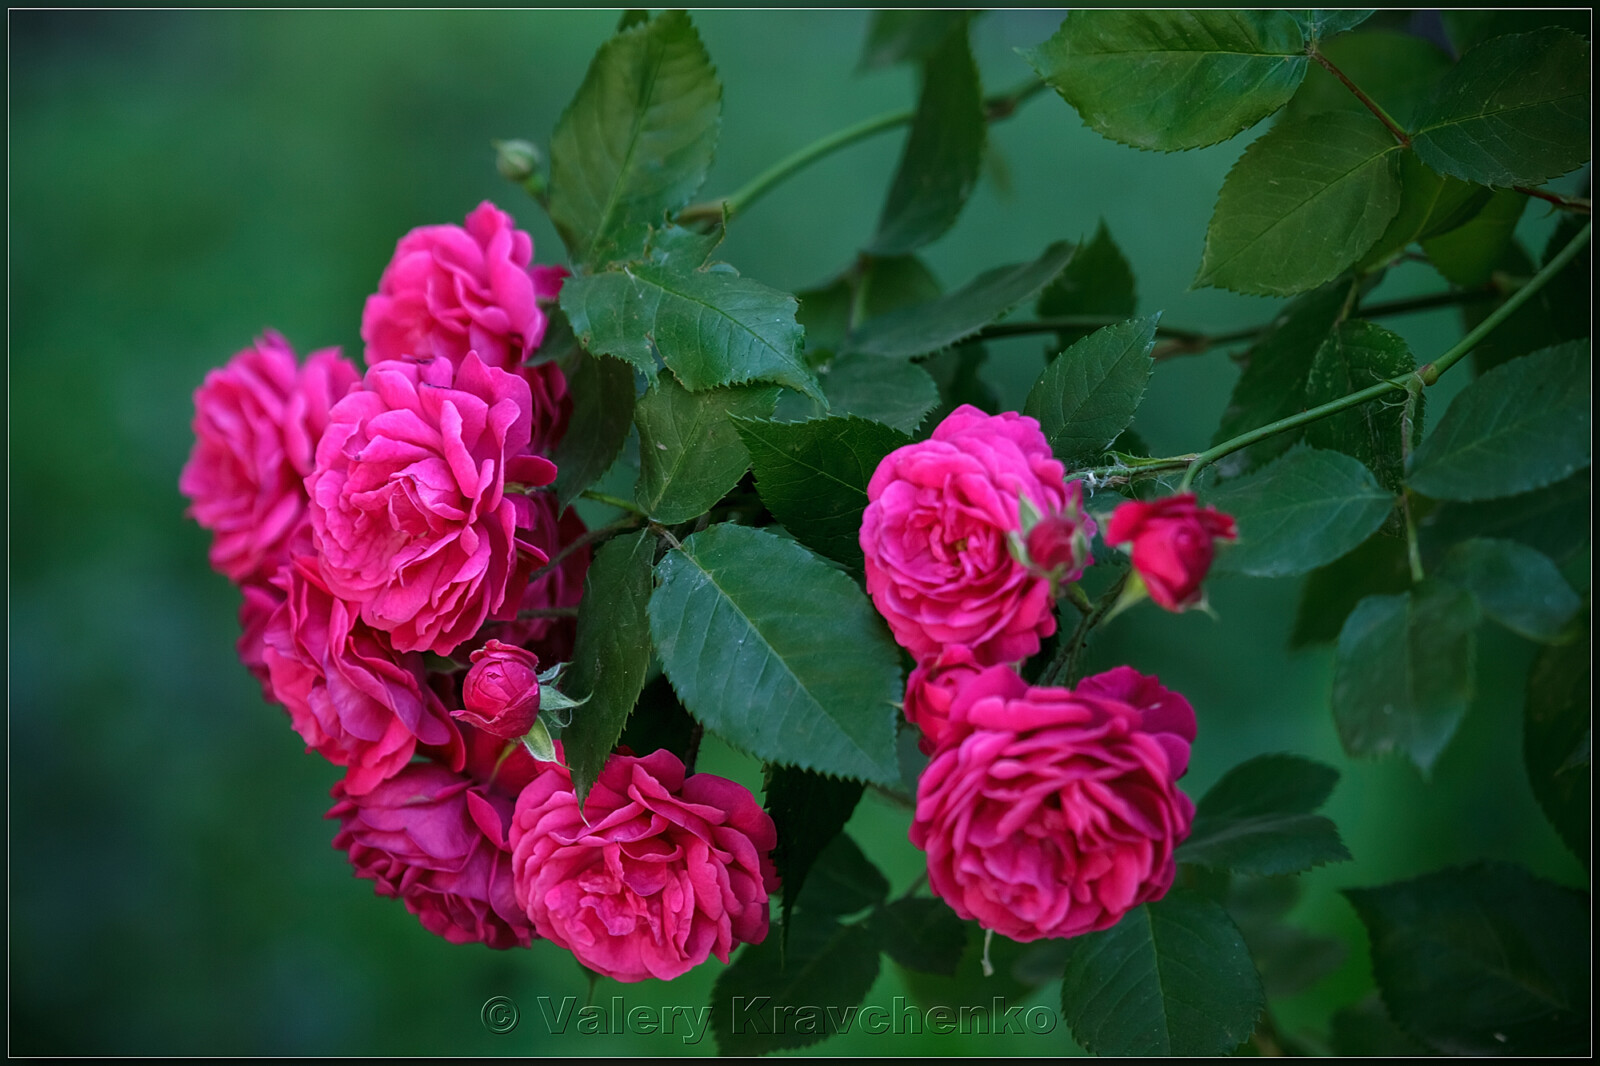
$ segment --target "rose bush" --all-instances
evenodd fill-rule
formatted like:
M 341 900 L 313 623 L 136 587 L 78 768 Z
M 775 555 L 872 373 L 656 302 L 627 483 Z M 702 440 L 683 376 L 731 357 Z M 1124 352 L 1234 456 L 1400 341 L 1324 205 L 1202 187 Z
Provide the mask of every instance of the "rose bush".
M 1115 509 L 1106 530 L 1106 543 L 1111 546 L 1129 544 L 1133 567 L 1153 601 L 1169 611 L 1182 611 L 1202 601 L 1202 584 L 1214 557 L 1215 539 L 1236 540 L 1235 520 L 1212 507 L 1200 507 L 1193 493 L 1183 493 L 1146 502 L 1128 500 Z

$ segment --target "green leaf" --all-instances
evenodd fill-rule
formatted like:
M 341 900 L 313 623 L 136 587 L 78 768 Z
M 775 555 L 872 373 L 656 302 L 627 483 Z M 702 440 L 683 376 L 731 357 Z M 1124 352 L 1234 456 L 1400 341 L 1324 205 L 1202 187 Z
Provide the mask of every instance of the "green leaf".
M 899 899 L 882 907 L 871 917 L 870 923 L 884 951 L 893 961 L 909 969 L 948 976 L 955 976 L 967 944 L 967 928 L 943 900 L 922 898 Z
M 1057 277 L 1040 294 L 1036 304 L 1036 313 L 1041 317 L 1057 317 L 1077 315 L 1105 315 L 1126 318 L 1134 318 L 1137 303 L 1135 281 L 1130 265 L 1112 238 L 1102 219 L 1091 241 L 1079 246 L 1072 259 Z M 1058 345 L 1064 348 L 1092 332 L 1089 328 L 1058 331 Z
M 923 262 L 914 255 L 887 257 L 870 257 L 859 261 L 827 286 L 800 293 L 797 320 L 805 327 L 807 351 L 835 350 L 850 332 L 852 313 L 864 321 L 909 306 L 933 300 L 941 294 L 942 287 Z M 855 294 L 859 289 L 861 296 L 858 309 Z
M 973 16 L 971 12 L 955 10 L 909 10 L 895 9 L 874 11 L 858 69 L 864 71 L 890 66 L 903 62 L 921 63 L 933 55 L 952 29 L 965 23 Z
M 1140 148 L 1173 151 L 1206 146 L 1231 138 L 1288 102 L 1304 76 L 1307 64 L 1304 39 L 1294 17 L 1283 11 L 1136 11 L 1076 10 L 1069 13 L 1056 34 L 1032 53 L 1024 53 L 1041 77 L 1078 111 L 1087 125 L 1108 138 Z
M 1507 34 L 1524 33 L 1547 26 L 1562 26 L 1587 38 L 1591 28 L 1591 14 L 1586 8 L 1555 9 L 1482 9 L 1460 9 L 1443 11 L 1441 20 L 1457 53 L 1464 53 L 1487 40 Z
M 987 349 L 980 343 L 972 342 L 939 353 L 921 364 L 935 381 L 940 395 L 940 404 L 922 424 L 922 435 L 926 436 L 958 406 L 969 404 L 989 414 L 997 414 L 1002 408 L 994 389 L 980 375 L 981 366 L 987 361 Z
M 1510 190 L 1498 190 L 1491 194 L 1476 214 L 1463 224 L 1449 231 L 1422 241 L 1422 249 L 1442 275 L 1453 284 L 1465 288 L 1479 287 L 1489 282 L 1512 244 L 1516 227 L 1526 208 L 1529 197 Z
M 1582 1055 L 1589 1049 L 1589 912 L 1587 895 L 1537 878 L 1517 866 L 1486 863 L 1429 874 L 1416 879 L 1375 888 L 1343 890 L 1369 932 L 1374 974 L 1388 1011 L 1405 1031 L 1449 1055 Z
M 1211 444 L 1216 444 L 1305 410 L 1305 387 L 1317 351 L 1336 325 L 1350 291 L 1349 285 L 1340 283 L 1311 292 L 1291 302 L 1244 357 L 1244 366 Z M 1222 475 L 1235 477 L 1287 451 L 1304 433 L 1293 431 L 1279 434 L 1234 453 L 1217 463 Z
M 1096 459 L 1133 420 L 1154 367 L 1152 355 L 1159 313 L 1098 330 L 1067 348 L 1043 372 L 1026 397 L 1024 413 L 1037 419 L 1055 455 L 1070 465 Z
M 1358 602 L 1368 596 L 1405 591 L 1411 582 L 1406 544 L 1403 538 L 1380 530 L 1352 552 L 1308 575 L 1300 597 L 1290 642 L 1291 648 L 1336 641 L 1345 619 Z
M 684 708 L 671 687 L 669 679 L 657 671 L 654 678 L 645 685 L 623 730 L 618 746 L 625 746 L 636 753 L 648 753 L 660 750 L 668 750 L 687 762 L 699 727 Z
M 825 913 L 843 917 L 880 904 L 886 899 L 889 886 L 883 875 L 848 835 L 841 832 L 833 837 L 811 867 L 804 888 L 796 893 L 796 905 L 804 910 Z
M 731 965 L 717 977 L 710 1001 L 710 1024 L 722 1055 L 759 1055 L 778 1049 L 804 1047 L 858 1025 L 857 1009 L 878 976 L 880 964 L 879 947 L 866 925 L 842 926 L 827 914 L 799 911 L 794 915 L 794 925 L 781 945 L 779 936 L 769 934 L 763 943 L 745 947 Z
M 586 267 L 635 256 L 644 246 L 650 225 L 658 225 L 666 214 L 686 204 L 703 183 L 715 149 L 720 120 L 722 90 L 706 52 L 686 13 L 668 10 L 650 22 L 623 30 L 600 47 L 574 100 L 560 118 L 552 137 L 549 213 L 576 263 Z
M 690 393 L 668 375 L 662 375 L 637 404 L 636 415 L 640 438 L 640 469 L 634 499 L 654 520 L 667 524 L 682 522 L 704 513 L 738 483 L 751 461 L 728 415 L 770 416 L 779 391 L 769 387 L 740 387 Z
M 1353 550 L 1380 527 L 1395 502 L 1358 460 L 1335 452 L 1298 448 L 1251 475 L 1225 483 L 1207 494 L 1205 502 L 1236 518 L 1239 542 L 1219 552 L 1214 568 L 1219 572 L 1271 577 L 1303 573 L 1326 564 Z
M 1312 934 L 1283 920 L 1300 896 L 1301 880 L 1292 874 L 1269 877 L 1232 877 L 1226 896 L 1226 908 L 1239 929 L 1250 952 L 1269 1000 L 1295 995 L 1338 969 L 1348 953 L 1344 941 Z
M 978 72 L 969 44 L 965 19 L 954 24 L 924 66 L 922 89 L 913 123 L 868 252 L 875 255 L 906 254 L 944 234 L 953 224 L 975 186 L 982 161 L 987 127 Z
M 566 279 L 560 301 L 586 349 L 624 359 L 648 375 L 656 373 L 655 352 L 687 388 L 695 391 L 759 380 L 784 385 L 820 399 L 820 390 L 802 355 L 802 331 L 794 319 L 796 298 L 722 269 L 679 271 L 671 267 L 640 263 L 628 269 Z
M 925 369 L 916 364 L 857 354 L 839 356 L 829 364 L 822 378 L 823 389 L 835 413 L 868 419 L 907 433 L 913 432 L 939 402 L 938 387 Z
M 1360 33 L 1342 36 L 1319 45 L 1319 51 L 1404 127 L 1418 107 L 1429 99 L 1435 85 L 1452 64 L 1449 55 L 1432 42 L 1408 33 L 1369 29 Z M 1317 63 L 1311 63 L 1302 84 L 1284 110 L 1282 121 L 1291 121 L 1329 110 L 1366 111 L 1365 105 L 1330 72 Z
M 904 690 L 897 649 L 867 597 L 850 578 L 794 543 L 757 529 L 723 524 L 691 536 L 657 565 L 658 587 L 650 602 L 651 629 L 661 660 L 678 693 L 695 717 L 733 746 L 767 760 L 893 786 L 900 780 L 895 748 L 896 704 Z
M 1532 666 L 1528 679 L 1523 738 L 1524 763 L 1532 790 L 1544 813 L 1572 853 L 1588 868 L 1591 848 L 1590 719 L 1591 658 L 1587 612 L 1583 613 L 1573 641 L 1543 650 Z
M 1503 187 L 1537 183 L 1575 169 L 1590 157 L 1589 61 L 1589 42 L 1567 30 L 1548 26 L 1528 33 L 1496 37 L 1469 51 L 1442 80 L 1430 104 L 1419 112 L 1412 144 L 1420 157 L 1435 171 L 1476 183 Z
M 1563 565 L 1589 542 L 1591 494 L 1588 473 L 1579 472 L 1549 487 L 1512 497 L 1474 503 L 1444 503 L 1422 523 L 1419 533 L 1425 557 L 1442 553 L 1449 545 L 1473 537 L 1509 538 L 1529 546 Z
M 862 514 L 867 504 L 866 486 L 885 455 L 911 442 L 911 438 L 888 426 L 854 417 L 836 417 L 793 424 L 737 419 L 733 423 L 750 454 L 760 496 L 775 518 L 799 541 L 819 553 L 859 570 L 864 563 L 859 541 Z
M 899 966 L 898 973 L 914 1001 L 925 1008 L 937 1005 L 953 1006 L 973 1019 L 974 1028 L 990 1021 L 995 997 L 1014 1003 L 1026 998 L 1031 988 L 1058 977 L 1062 967 L 1057 963 L 1053 973 L 1043 976 L 1027 972 L 1031 954 L 1042 944 L 1071 943 L 1067 941 L 1046 941 L 1024 946 L 998 934 L 989 937 L 975 922 L 965 922 L 965 947 L 953 976 Z M 994 971 L 986 975 L 982 969 L 986 952 Z
M 1426 1056 L 1435 1053 L 1402 1031 L 1387 1014 L 1380 996 L 1373 993 L 1360 1002 L 1335 1013 L 1331 1021 L 1330 1044 L 1334 1053 L 1341 1056 L 1377 1058 L 1405 1058 Z
M 1312 10 L 1291 12 L 1307 37 L 1314 40 L 1324 39 L 1355 28 L 1371 17 L 1374 12 L 1370 10 L 1331 9 L 1327 10 Z
M 647 605 L 652 589 L 652 570 L 658 538 L 646 529 L 610 540 L 596 553 L 587 573 L 572 660 L 563 687 L 579 698 L 588 697 L 561 736 L 580 804 L 604 767 L 642 690 L 651 659 Z
M 1345 320 L 1320 347 L 1312 363 L 1305 394 L 1307 408 L 1332 401 L 1381 381 L 1414 371 L 1413 355 L 1403 338 L 1381 326 L 1362 320 Z M 1375 474 L 1379 483 L 1392 492 L 1398 492 L 1403 477 L 1401 448 L 1403 405 L 1396 403 L 1370 402 L 1317 421 L 1306 427 L 1306 442 L 1315 447 L 1335 450 L 1358 459 Z M 1420 439 L 1425 398 L 1419 394 L 1412 430 L 1412 444 Z
M 773 818 L 777 831 L 777 844 L 773 852 L 773 859 L 782 884 L 783 897 L 782 912 L 786 929 L 791 910 L 804 887 L 811 869 L 830 842 L 838 837 L 855 809 L 864 790 L 862 782 L 834 778 L 793 767 L 770 765 L 766 772 L 765 808 Z
M 1292 295 L 1331 280 L 1362 257 L 1382 235 L 1398 211 L 1402 194 L 1398 173 L 1399 145 L 1383 125 L 1369 114 L 1326 112 L 1295 122 L 1283 122 L 1249 145 L 1225 179 L 1208 230 L 1195 287 L 1212 286 L 1261 295 Z
M 1339 776 L 1335 769 L 1302 757 L 1281 754 L 1260 756 L 1234 767 L 1200 800 L 1190 837 L 1177 851 L 1177 860 L 1247 874 L 1269 875 L 1299 872 L 1325 863 L 1349 860 L 1350 856 L 1331 820 L 1311 813 L 1325 802 Z
M 953 346 L 1033 297 L 1056 277 L 1074 254 L 1071 244 L 1058 241 L 1047 248 L 1037 260 L 987 271 L 961 288 L 942 297 L 869 319 L 844 342 L 844 350 L 894 358 L 910 358 Z
M 550 456 L 558 469 L 555 488 L 559 506 L 564 509 L 608 469 L 621 453 L 633 420 L 635 396 L 635 376 L 631 367 L 617 359 L 593 356 L 579 350 L 563 364 L 572 411 L 566 432 Z
M 1336 650 L 1332 709 L 1344 749 L 1349 755 L 1374 757 L 1400 750 L 1426 775 L 1463 718 L 1470 697 L 1474 631 L 1480 619 L 1475 601 L 1466 591 L 1436 580 L 1428 580 L 1403 594 L 1362 599 L 1345 623 Z
M 1096 1055 L 1227 1055 L 1250 1035 L 1264 1004 L 1262 986 L 1241 936 L 1225 911 L 1215 901 L 1175 890 L 1161 900 L 1137 907 L 1110 929 L 1073 939 L 1062 986 L 1062 1009 L 1076 1042 Z
M 1491 201 L 1493 194 L 1485 188 L 1434 174 L 1411 152 L 1402 152 L 1399 169 L 1402 190 L 1401 204 L 1394 218 L 1375 244 L 1357 264 L 1357 271 L 1368 271 L 1386 264 L 1413 242 L 1448 233 L 1473 220 Z
M 1544 643 L 1555 643 L 1580 606 L 1580 600 L 1552 561 L 1534 549 L 1507 539 L 1474 539 L 1455 545 L 1445 556 L 1437 576 L 1471 592 L 1485 615 L 1522 636 Z
M 1590 458 L 1590 361 L 1587 341 L 1573 341 L 1554 346 L 1495 367 L 1471 383 L 1454 399 L 1434 430 L 1414 453 L 1408 482 L 1417 492 L 1439 499 L 1476 500 L 1513 495 L 1554 483 L 1589 465 Z
M 1478 375 L 1515 357 L 1568 340 L 1590 337 L 1591 332 L 1590 303 L 1593 282 L 1591 256 L 1578 254 L 1563 267 L 1531 298 L 1525 301 L 1475 348 L 1471 357 Z M 1509 278 L 1530 278 L 1536 271 L 1535 263 L 1515 240 L 1510 241 L 1494 270 Z M 1571 215 L 1559 222 L 1550 236 L 1541 263 L 1548 264 L 1589 221 Z M 1463 329 L 1472 330 L 1501 304 L 1503 300 L 1476 302 L 1462 306 Z

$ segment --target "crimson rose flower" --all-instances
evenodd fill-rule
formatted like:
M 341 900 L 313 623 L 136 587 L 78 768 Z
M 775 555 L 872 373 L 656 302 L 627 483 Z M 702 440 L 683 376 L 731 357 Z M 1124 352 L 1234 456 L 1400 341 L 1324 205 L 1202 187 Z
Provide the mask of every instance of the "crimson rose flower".
M 760 943 L 769 931 L 768 896 L 778 885 L 770 854 L 777 841 L 773 821 L 744 786 L 710 774 L 685 775 L 682 761 L 663 749 L 643 758 L 612 754 L 580 813 L 568 771 L 558 767 L 535 778 L 519 795 L 510 833 L 517 901 L 525 909 L 539 935 L 571 950 L 583 966 L 621 981 L 677 977 L 713 955 L 725 963 L 737 942 Z
M 1237 540 L 1234 518 L 1209 507 L 1199 507 L 1194 493 L 1183 493 L 1148 502 L 1130 501 L 1120 504 L 1113 513 L 1106 532 L 1106 544 L 1113 546 L 1131 542 L 1131 561 L 1153 601 L 1169 611 L 1182 611 L 1198 603 L 1202 597 L 1201 585 L 1214 557 L 1214 539 Z
M 923 735 L 919 747 L 924 754 L 931 755 L 950 730 L 949 711 L 960 687 L 983 670 L 970 649 L 962 645 L 948 645 L 935 656 L 923 659 L 908 677 L 903 711 L 907 720 L 918 727 Z
M 539 659 L 528 650 L 491 639 L 484 646 L 472 652 L 470 658 L 472 665 L 463 684 L 464 709 L 451 712 L 453 716 L 467 722 L 493 736 L 505 739 L 519 739 L 529 732 L 540 709 L 540 685 L 537 671 Z
M 1131 908 L 1164 895 L 1175 877 L 1174 849 L 1189 833 L 1195 807 L 1174 783 L 1185 772 L 1196 725 L 1193 709 L 1184 698 L 1125 666 L 1085 681 L 1075 690 L 1031 687 L 1008 667 L 995 666 L 962 685 L 950 709 L 951 733 L 920 778 L 910 840 L 927 853 L 930 887 L 961 916 L 1018 941 L 1074 936 L 1111 927 Z
M 209 553 L 212 567 L 236 582 L 267 579 L 287 559 L 286 543 L 306 514 L 306 495 L 303 480 L 312 469 L 314 453 L 332 407 L 360 378 L 334 347 L 312 353 L 302 368 L 282 335 L 268 331 L 252 348 L 239 352 L 225 367 L 210 371 L 195 394 L 194 446 L 180 477 L 179 490 L 193 501 L 187 513 L 215 535 Z
M 866 588 L 900 644 L 920 659 L 935 654 L 947 644 L 966 644 L 984 664 L 1020 661 L 1038 650 L 1041 638 L 1055 632 L 1049 577 L 1031 569 L 1011 541 L 1020 534 L 1020 499 L 1026 497 L 1037 512 L 1047 516 L 1063 512 L 1069 501 L 1062 464 L 1054 459 L 1036 420 L 1011 411 L 992 417 L 964 404 L 946 418 L 927 440 L 902 447 L 885 456 L 870 480 L 859 543 L 865 555 Z
M 359 605 L 363 621 L 388 633 L 398 651 L 432 650 L 445 655 L 476 632 L 488 617 L 510 617 L 516 610 L 528 569 L 547 559 L 540 547 L 513 540 L 519 514 L 529 507 L 504 493 L 508 479 L 536 486 L 553 481 L 555 467 L 546 459 L 525 454 L 531 433 L 530 393 L 523 377 L 488 366 L 469 351 L 457 372 L 449 359 L 383 362 L 369 369 L 360 387 L 335 406 L 317 451 L 315 471 L 307 479 L 311 519 L 324 578 L 335 595 Z

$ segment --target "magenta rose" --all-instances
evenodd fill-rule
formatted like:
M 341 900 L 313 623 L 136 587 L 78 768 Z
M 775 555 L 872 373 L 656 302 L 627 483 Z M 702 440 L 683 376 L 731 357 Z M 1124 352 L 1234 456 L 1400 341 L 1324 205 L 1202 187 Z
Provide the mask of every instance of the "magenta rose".
M 180 477 L 179 490 L 192 501 L 188 514 L 214 535 L 209 557 L 213 568 L 237 582 L 267 579 L 287 559 L 286 542 L 306 515 L 305 477 L 312 469 L 316 446 L 328 420 L 329 410 L 360 377 L 332 348 L 314 351 L 302 368 L 284 338 L 269 330 L 250 348 L 240 352 L 224 367 L 210 371 L 195 395 L 194 446 Z
M 1066 503 L 1059 513 L 1044 516 L 1030 529 L 1025 539 L 1026 553 L 1035 566 L 1058 582 L 1076 581 L 1091 563 L 1090 542 L 1097 529 L 1095 520 L 1084 512 L 1082 504 L 1082 481 L 1074 480 L 1066 484 Z
M 419 744 L 437 748 L 456 765 L 460 765 L 462 737 L 439 699 L 427 685 L 422 654 L 396 652 L 383 634 L 360 621 L 351 605 L 331 593 L 320 575 L 315 557 L 299 556 L 272 581 L 285 597 L 265 624 L 262 655 L 273 697 L 287 709 L 293 727 L 310 749 L 348 770 L 343 787 L 352 795 L 364 794 L 397 773 L 410 761 Z
M 491 629 L 496 639 L 529 649 L 544 663 L 571 661 L 576 633 L 576 617 L 550 613 L 579 606 L 592 553 L 587 543 L 567 550 L 589 532 L 576 510 L 570 507 L 558 518 L 556 497 L 548 492 L 526 497 L 526 512 L 519 517 L 523 540 L 543 546 L 556 564 L 526 583 L 517 617 Z
M 1068 504 L 1062 464 L 1054 459 L 1036 420 L 1011 411 L 991 417 L 966 404 L 953 411 L 926 440 L 899 448 L 884 458 L 870 480 L 859 542 L 865 555 L 866 588 L 898 641 L 919 659 L 934 655 L 945 645 L 966 644 L 983 664 L 1018 661 L 1038 651 L 1041 638 L 1054 632 L 1050 580 L 1026 564 L 1012 538 L 1020 538 L 1022 497 L 1041 515 L 1059 514 Z
M 505 370 L 517 367 L 542 343 L 548 320 L 539 303 L 556 299 L 567 271 L 558 266 L 534 267 L 532 237 L 515 228 L 512 217 L 486 200 L 466 217 L 466 226 L 434 225 L 415 228 L 399 241 L 393 257 L 382 273 L 377 293 L 367 299 L 361 326 L 368 365 L 405 357 L 422 361 L 442 357 L 459 366 L 469 351 L 476 351 L 486 364 Z
M 334 594 L 359 606 L 363 621 L 388 633 L 398 651 L 432 650 L 445 655 L 474 634 L 487 618 L 514 615 L 528 570 L 547 558 L 539 546 L 514 539 L 519 516 L 529 513 L 529 501 L 505 493 L 508 480 L 536 487 L 553 481 L 555 467 L 545 459 L 526 454 L 531 432 L 529 386 L 521 376 L 487 366 L 470 351 L 457 371 L 442 356 L 427 363 L 389 361 L 368 369 L 362 386 L 336 405 L 317 451 L 315 471 L 307 479 L 311 520 L 324 578 Z
M 984 670 L 970 649 L 962 645 L 948 645 L 935 656 L 923 659 L 911 673 L 907 682 L 904 707 L 905 718 L 920 729 L 924 736 L 918 745 L 924 754 L 931 755 L 950 730 L 949 710 L 961 686 Z
M 463 683 L 464 709 L 452 711 L 452 715 L 498 738 L 517 739 L 527 734 L 538 715 L 540 704 L 540 685 L 538 677 L 538 658 L 527 650 L 492 639 L 482 647 L 472 652 L 470 658 L 472 665 Z
M 683 762 L 664 749 L 642 758 L 613 754 L 580 811 L 567 771 L 541 773 L 520 793 L 510 833 L 517 901 L 525 909 L 539 935 L 569 949 L 585 967 L 621 981 L 675 978 L 714 955 L 725 963 L 736 943 L 760 943 L 768 932 L 768 896 L 778 886 L 770 852 L 777 842 L 773 821 L 744 786 L 710 774 L 685 775 Z
M 1153 601 L 1169 611 L 1182 611 L 1201 602 L 1203 581 L 1213 560 L 1215 539 L 1237 540 L 1237 532 L 1233 518 L 1211 507 L 1199 507 L 1193 493 L 1183 493 L 1148 502 L 1130 501 L 1120 504 L 1113 513 L 1106 531 L 1106 544 L 1113 546 L 1130 543 L 1131 562 Z
M 920 779 L 910 840 L 927 853 L 930 886 L 958 915 L 1018 941 L 1074 936 L 1111 927 L 1132 907 L 1165 895 L 1175 875 L 1174 850 L 1189 834 L 1195 807 L 1175 785 L 1186 770 L 1196 724 L 1193 709 L 1184 698 L 1126 667 L 1084 681 L 1077 690 L 1031 687 L 1009 668 L 996 666 L 963 684 L 951 708 L 952 731 Z
M 264 700 L 275 702 L 265 658 L 265 636 L 269 620 L 286 598 L 284 592 L 276 585 L 252 583 L 242 587 L 243 599 L 239 613 L 241 635 L 236 643 L 236 651 L 245 667 L 261 686 Z

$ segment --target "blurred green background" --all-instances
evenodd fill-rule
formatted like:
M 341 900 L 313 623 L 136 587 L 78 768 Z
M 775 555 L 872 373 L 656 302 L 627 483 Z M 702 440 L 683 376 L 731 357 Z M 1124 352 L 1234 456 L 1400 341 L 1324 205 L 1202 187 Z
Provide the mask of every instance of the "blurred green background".
M 185 519 L 176 481 L 190 446 L 191 393 L 205 374 L 271 326 L 301 351 L 336 343 L 358 358 L 360 311 L 400 235 L 415 225 L 456 221 L 490 197 L 534 234 L 538 260 L 559 261 L 561 246 L 537 206 L 495 174 L 490 139 L 521 136 L 544 144 L 616 12 L 11 12 L 10 29 L 10 1051 L 14 1054 L 708 1054 L 671 1036 L 547 1036 L 534 997 L 589 994 L 572 959 L 547 945 L 512 954 L 446 944 L 353 876 L 323 816 L 337 772 L 304 748 L 235 659 L 237 593 L 206 566 L 207 535 Z M 1202 721 L 1187 790 L 1197 797 L 1227 768 L 1260 751 L 1289 750 L 1333 762 L 1345 774 L 1329 808 L 1357 861 L 1311 872 L 1295 921 L 1351 943 L 1338 973 L 1276 1009 L 1281 1030 L 1317 1029 L 1372 987 L 1361 929 L 1337 888 L 1398 880 L 1457 861 L 1503 857 L 1573 885 L 1587 879 L 1537 812 L 1520 766 L 1520 678 L 1533 648 L 1494 629 L 1481 633 L 1477 700 L 1429 784 L 1402 763 L 1353 763 L 1341 754 L 1328 710 L 1331 652 L 1285 650 L 1299 582 L 1231 580 L 1211 589 L 1219 619 L 1141 609 L 1121 618 L 1094 650 L 1094 669 L 1125 661 L 1189 695 Z M 1138 273 L 1141 312 L 1164 309 L 1166 323 L 1219 330 L 1269 319 L 1278 302 L 1188 288 L 1220 181 L 1248 139 L 1165 157 L 1104 141 L 1051 94 L 992 130 L 993 164 L 957 227 L 925 256 L 947 286 L 1107 224 Z M 723 12 L 694 16 L 724 84 L 723 136 L 706 194 L 727 193 L 783 154 L 846 124 L 915 101 L 911 70 L 855 73 L 866 12 Z M 855 146 L 785 185 L 737 221 L 718 255 L 759 280 L 793 292 L 829 278 L 871 232 L 903 134 Z M 1223 354 L 1162 363 L 1135 426 L 1159 455 L 1207 444 L 1237 371 Z M 872 1054 L 1056 1054 L 1072 1050 L 1064 1026 L 1048 1037 L 840 1036 L 815 1050 Z M 1031 74 L 1013 48 L 1038 44 L 1059 24 L 1060 12 L 999 12 L 978 19 L 973 40 L 988 92 L 1008 88 Z M 907 815 L 868 796 L 850 828 L 901 890 L 918 874 L 921 859 L 905 839 Z M 674 984 L 599 985 L 597 1002 L 702 1005 L 719 966 L 713 962 Z M 1042 366 L 1040 342 L 993 345 L 985 375 L 1012 407 Z M 1451 311 L 1391 320 L 1424 359 L 1460 335 Z M 489 995 L 511 995 L 523 1008 L 518 1030 L 491 1037 L 478 1017 Z M 1390 276 L 1386 297 L 1439 289 L 1432 271 L 1411 265 Z M 702 765 L 760 787 L 754 763 L 714 750 Z M 1554 224 L 1543 210 L 1527 211 L 1522 235 L 1537 250 Z M 905 987 L 888 966 L 866 1002 L 888 1006 Z

